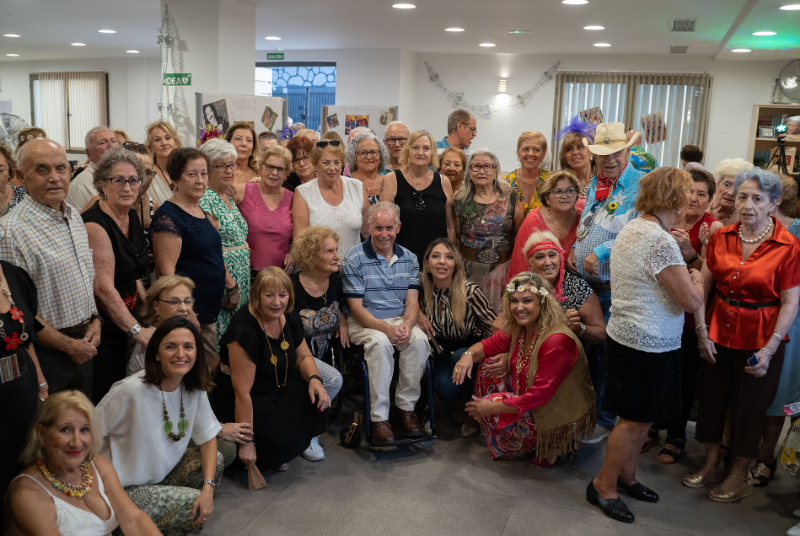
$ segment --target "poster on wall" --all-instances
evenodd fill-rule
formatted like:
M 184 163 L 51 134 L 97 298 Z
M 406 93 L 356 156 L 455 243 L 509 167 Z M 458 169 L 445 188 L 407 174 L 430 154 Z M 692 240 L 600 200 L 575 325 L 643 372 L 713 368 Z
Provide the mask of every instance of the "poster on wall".
M 603 115 L 601 110 L 598 106 L 590 109 L 578 112 L 578 115 L 581 121 L 585 123 L 598 124 L 603 123 Z
M 642 135 L 644 140 L 649 144 L 655 144 L 669 139 L 668 128 L 663 118 L 663 113 L 661 112 L 642 116 L 641 121 Z
M 197 138 L 208 125 L 224 134 L 230 125 L 238 121 L 244 121 L 252 125 L 257 134 L 267 131 L 277 132 L 286 126 L 287 110 L 287 99 L 279 97 L 207 93 L 196 93 L 197 125 Z
M 322 107 L 323 125 L 323 134 L 328 131 L 335 131 L 346 140 L 352 130 L 359 127 L 366 127 L 372 129 L 380 140 L 385 137 L 386 125 L 398 119 L 398 106 L 355 106 L 331 105 Z

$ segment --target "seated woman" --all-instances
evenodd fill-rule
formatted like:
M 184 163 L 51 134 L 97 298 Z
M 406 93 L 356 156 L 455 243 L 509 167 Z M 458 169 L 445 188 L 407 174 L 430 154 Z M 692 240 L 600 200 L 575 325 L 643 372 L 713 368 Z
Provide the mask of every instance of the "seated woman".
M 300 233 L 292 245 L 292 255 L 300 271 L 291 275 L 297 310 L 303 324 L 305 340 L 315 358 L 315 362 L 324 386 L 331 401 L 335 398 L 342 386 L 343 380 L 338 370 L 329 364 L 328 352 L 333 338 L 338 337 L 343 347 L 350 347 L 347 324 L 340 306 L 344 302 L 342 282 L 339 273 L 340 258 L 337 251 L 338 247 L 339 235 L 326 226 L 310 226 Z M 324 453 L 316 436 L 302 456 L 311 461 L 321 461 L 324 457 Z
M 174 317 L 163 321 L 153 334 L 145 354 L 145 369 L 115 384 L 96 408 L 104 438 L 102 452 L 116 469 L 122 486 L 136 505 L 145 511 L 160 529 L 168 534 L 183 535 L 201 529 L 213 511 L 214 491 L 221 478 L 223 466 L 222 456 L 218 454 L 216 437 L 221 427 L 211 408 L 207 393 L 212 385 L 212 379 L 200 333 L 195 324 L 186 318 Z M 163 423 L 157 426 L 153 419 L 163 415 Z M 200 449 L 187 449 L 191 439 Z
M 255 465 L 261 470 L 288 470 L 288 461 L 305 452 L 313 439 L 323 432 L 323 412 L 331 403 L 310 350 L 305 340 L 302 322 L 296 312 L 292 313 L 294 305 L 294 291 L 288 275 L 276 266 L 262 269 L 253 282 L 249 304 L 237 312 L 221 342 L 221 357 L 223 365 L 213 395 L 216 413 L 221 420 L 251 423 L 255 439 L 238 449 L 239 467 Z
M 77 391 L 61 391 L 44 401 L 34 422 L 22 459 L 26 467 L 12 482 L 5 500 L 8 519 L 3 533 L 9 536 L 56 534 L 63 536 L 108 536 L 118 527 L 128 536 L 154 536 L 162 534 L 151 519 L 133 503 L 123 488 L 114 467 L 104 456 L 97 454 L 102 443 L 101 426 L 94 408 L 85 395 Z
M 446 402 L 457 402 L 465 396 L 469 398 L 473 392 L 475 371 L 460 385 L 453 383 L 453 369 L 468 348 L 482 339 L 490 337 L 496 316 L 483 290 L 477 284 L 467 280 L 462 259 L 455 245 L 448 238 L 438 238 L 428 246 L 421 269 L 421 311 L 417 324 L 428 336 L 442 351 L 436 350 L 434 354 L 434 390 L 438 397 Z M 462 434 L 466 437 L 477 434 L 477 424 L 469 419 L 462 424 Z
M 524 272 L 512 278 L 503 297 L 501 317 L 503 328 L 491 337 L 476 344 L 463 354 L 453 371 L 453 382 L 460 384 L 471 375 L 473 364 L 511 350 L 510 360 L 483 364 L 479 367 L 473 400 L 466 404 L 467 412 L 481 424 L 492 457 L 523 455 L 536 449 L 532 464 L 553 467 L 558 456 L 576 450 L 581 437 L 591 433 L 596 419 L 596 405 L 587 362 L 581 343 L 570 329 L 559 303 L 552 294 L 545 279 L 538 274 Z

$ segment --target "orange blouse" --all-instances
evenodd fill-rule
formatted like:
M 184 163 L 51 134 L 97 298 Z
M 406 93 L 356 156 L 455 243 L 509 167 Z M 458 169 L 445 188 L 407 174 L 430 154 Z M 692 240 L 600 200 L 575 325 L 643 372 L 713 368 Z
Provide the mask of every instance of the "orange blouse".
M 718 297 L 717 291 L 734 300 L 753 303 L 780 301 L 780 292 L 800 285 L 800 242 L 781 225 L 776 219 L 772 217 L 775 227 L 772 236 L 760 244 L 747 260 L 743 261 L 738 222 L 722 228 L 709 238 L 706 263 L 713 276 L 715 286 L 709 296 L 706 320 L 709 327 L 709 338 L 714 342 L 732 349 L 756 350 L 765 346 L 774 332 L 781 305 L 751 309 L 732 306 Z

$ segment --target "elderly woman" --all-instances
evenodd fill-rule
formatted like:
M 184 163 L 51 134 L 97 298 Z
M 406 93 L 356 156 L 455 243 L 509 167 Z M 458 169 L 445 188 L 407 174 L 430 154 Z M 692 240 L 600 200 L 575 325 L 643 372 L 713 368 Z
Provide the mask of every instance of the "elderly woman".
M 322 141 L 317 143 L 311 153 L 311 161 L 315 168 L 317 178 L 296 188 L 292 206 L 292 234 L 294 238 L 309 225 L 325 225 L 332 229 L 340 238 L 338 249 L 339 256 L 343 257 L 351 247 L 361 242 L 361 235 L 366 233 L 367 218 L 363 217 L 370 204 L 366 190 L 358 179 L 340 175 L 345 157 L 344 149 L 334 141 Z
M 178 316 L 163 321 L 154 333 L 145 355 L 145 369 L 117 383 L 98 405 L 97 410 L 104 438 L 102 454 L 107 457 L 118 473 L 120 481 L 135 504 L 144 510 L 165 534 L 183 535 L 201 529 L 214 510 L 214 492 L 221 479 L 223 464 L 222 456 L 218 454 L 216 437 L 221 427 L 211 408 L 208 395 L 213 383 L 200 333 L 190 320 Z M 160 414 L 163 420 L 160 425 L 154 425 L 153 421 Z M 191 439 L 199 447 L 186 450 Z
M 586 359 L 581 343 L 569 328 L 562 310 L 543 277 L 529 272 L 523 272 L 512 279 L 504 294 L 501 315 L 502 329 L 490 337 L 472 346 L 463 354 L 453 371 L 453 381 L 458 385 L 471 375 L 473 364 L 511 351 L 509 360 L 485 362 L 479 367 L 473 400 L 466 404 L 467 412 L 481 424 L 492 457 L 519 456 L 535 450 L 535 454 L 529 463 L 546 467 L 553 467 L 559 455 L 574 452 L 581 437 L 590 432 L 594 424 L 595 402 Z
M 165 121 L 159 120 L 147 126 L 147 138 L 145 144 L 153 156 L 157 175 L 152 181 L 149 191 L 151 196 L 161 205 L 172 196 L 172 179 L 167 168 L 169 157 L 174 149 L 182 147 L 182 143 L 173 126 Z
M 294 267 L 289 251 L 292 235 L 292 214 L 293 192 L 281 186 L 292 171 L 292 157 L 290 151 L 280 146 L 274 146 L 267 149 L 261 156 L 260 165 L 261 180 L 236 187 L 234 199 L 247 225 L 247 243 L 250 249 L 250 276 L 251 282 L 261 269 L 271 266 L 283 268 L 290 274 Z
M 438 170 L 440 174 L 447 177 L 451 184 L 451 188 L 454 193 L 458 191 L 462 185 L 467 163 L 467 157 L 462 149 L 455 147 L 449 147 L 444 149 L 440 156 L 440 165 Z
M 511 173 L 502 176 L 517 192 L 525 215 L 531 210 L 541 205 L 539 190 L 550 171 L 540 168 L 547 151 L 547 142 L 545 137 L 537 131 L 524 131 L 517 140 L 517 156 L 521 166 Z
M 396 237 L 396 242 L 416 255 L 418 259 L 422 258 L 429 243 L 437 238 L 446 237 L 455 242 L 455 233 L 452 210 L 453 193 L 448 179 L 433 170 L 439 165 L 434 138 L 428 131 L 418 130 L 411 134 L 403 149 L 400 159 L 401 168 L 386 175 L 384 189 L 380 196 L 381 201 L 395 202 L 400 208 L 400 219 L 403 223 Z
M 523 219 L 523 212 L 516 191 L 504 181 L 499 179 L 499 162 L 496 156 L 485 148 L 471 152 L 463 185 L 454 197 L 453 209 L 455 233 L 458 238 L 460 252 L 464 260 L 465 271 L 467 279 L 479 285 L 484 291 L 493 309 L 498 312 L 510 264 L 515 237 Z
M 109 390 L 113 383 L 125 377 L 126 362 L 125 357 L 129 337 L 142 346 L 147 346 L 153 330 L 141 326 L 133 314 L 139 301 L 144 301 L 145 290 L 141 279 L 149 264 L 148 244 L 133 206 L 139 198 L 139 188 L 145 173 L 144 165 L 135 153 L 122 148 L 112 147 L 105 152 L 98 163 L 94 175 L 94 186 L 100 194 L 100 199 L 81 215 L 85 225 L 95 268 L 94 291 L 102 323 L 101 341 L 93 361 L 92 400 L 97 404 Z
M 291 164 L 292 164 L 289 174 L 284 182 L 283 187 L 292 192 L 299 186 L 308 182 L 316 178 L 315 169 L 311 162 L 310 155 L 315 146 L 315 142 L 304 136 L 300 137 L 296 136 L 288 142 L 286 147 L 292 154 Z
M 101 424 L 93 406 L 83 394 L 77 391 L 64 391 L 54 395 L 43 403 L 32 426 L 22 459 L 26 467 L 10 486 L 6 499 L 6 507 L 9 517 L 4 533 L 10 536 L 56 534 L 63 536 L 106 536 L 119 527 L 128 536 L 156 536 L 162 534 L 144 511 L 139 509 L 125 492 L 115 469 L 106 457 L 98 454 L 102 440 Z
M 608 438 L 605 458 L 599 474 L 587 487 L 587 501 L 600 507 L 604 514 L 615 520 L 630 523 L 634 521 L 634 516 L 619 496 L 618 489 L 625 491 L 632 499 L 657 503 L 659 496 L 636 480 L 635 467 L 644 439 L 654 422 L 676 418 L 681 412 L 680 370 L 681 366 L 680 350 L 684 311 L 693 312 L 702 304 L 703 284 L 698 270 L 687 270 L 678 246 L 669 233 L 688 202 L 692 180 L 686 171 L 663 166 L 641 178 L 635 208 L 641 215 L 623 227 L 616 239 L 611 254 L 611 287 L 613 307 L 608 327 L 608 379 L 603 402 L 604 408 L 621 417 Z
M 476 367 L 461 385 L 453 382 L 453 369 L 468 348 L 483 339 L 490 337 L 493 332 L 492 325 L 496 317 L 482 289 L 476 284 L 467 280 L 462 259 L 455 245 L 448 238 L 437 238 L 428 247 L 422 264 L 421 277 L 421 310 L 417 324 L 438 347 L 434 355 L 434 391 L 444 402 L 456 402 L 473 394 Z M 468 437 L 478 433 L 477 423 L 471 418 L 462 424 L 462 435 Z
M 683 478 L 683 485 L 694 488 L 702 487 L 708 482 L 718 482 L 725 477 L 720 448 L 727 412 L 730 407 L 730 454 L 735 458 L 728 477 L 708 494 L 710 499 L 719 502 L 733 502 L 752 493 L 753 480 L 747 469 L 756 457 L 767 411 L 775 397 L 781 377 L 786 347 L 786 335 L 796 316 L 800 294 L 800 244 L 772 214 L 780 202 L 782 186 L 779 178 L 771 173 L 755 168 L 738 174 L 734 185 L 735 209 L 731 217 L 739 222 L 725 227 L 710 236 L 706 261 L 701 271 L 707 293 L 707 302 L 695 315 L 700 350 L 704 360 L 704 378 L 696 436 L 698 441 L 705 442 L 706 455 L 705 464 L 700 470 Z
M 332 345 L 332 338 L 339 337 L 342 347 L 349 347 L 348 327 L 341 308 L 344 302 L 342 283 L 339 273 L 340 258 L 338 252 L 339 235 L 326 226 L 312 226 L 307 228 L 298 235 L 292 245 L 292 255 L 300 271 L 290 275 L 293 286 L 296 308 L 303 324 L 305 341 L 315 358 L 316 365 L 330 400 L 335 398 L 342 386 L 342 377 L 338 370 L 328 363 L 333 361 L 328 357 L 328 352 Z M 316 436 L 302 456 L 311 461 L 321 461 L 325 456 Z
M 724 159 L 718 164 L 713 173 L 716 183 L 716 194 L 708 210 L 713 217 L 721 222 L 726 226 L 737 222 L 737 215 L 735 209 L 734 193 L 733 191 L 736 178 L 739 173 L 753 169 L 753 164 L 740 158 Z
M 540 191 L 541 206 L 535 208 L 529 212 L 519 229 L 511 258 L 511 263 L 508 278 L 528 269 L 528 264 L 523 253 L 523 247 L 532 233 L 543 231 L 552 232 L 557 238 L 563 250 L 569 252 L 577 239 L 577 230 L 581 215 L 581 211 L 575 207 L 580 186 L 575 176 L 569 171 L 560 170 L 549 174 L 542 184 Z
M 294 290 L 289 276 L 276 266 L 261 271 L 253 283 L 249 304 L 235 314 L 228 331 L 222 339 L 221 357 L 223 364 L 214 392 L 216 414 L 223 421 L 251 423 L 254 441 L 238 448 L 239 465 L 248 466 L 255 464 L 260 470 L 288 470 L 288 462 L 305 451 L 313 439 L 323 432 L 323 412 L 330 404 L 330 399 L 325 389 L 313 356 L 304 338 L 303 324 L 294 308 Z
M 257 162 L 258 156 L 255 150 L 255 142 L 258 136 L 250 122 L 242 121 L 237 121 L 230 126 L 225 133 L 224 140 L 232 144 L 237 154 L 235 164 L 233 180 L 233 184 L 243 184 L 259 177 L 259 171 Z
M 6 194 L 0 193 L 0 207 L 2 207 L 2 212 L 1 216 L 6 214 L 22 200 L 26 192 L 24 186 L 16 186 L 10 183 L 10 179 L 14 177 L 17 166 L 15 157 L 10 147 L 3 143 L 0 143 L 0 191 Z
M 214 367 L 218 366 L 216 322 L 224 302 L 227 309 L 233 309 L 239 302 L 239 287 L 226 270 L 223 257 L 221 236 L 208 216 L 199 205 L 199 201 L 205 194 L 208 182 L 208 162 L 204 154 L 192 147 L 174 150 L 167 164 L 168 173 L 174 178 L 174 195 L 159 208 L 151 225 L 155 265 L 158 276 L 179 274 L 190 278 L 196 285 L 194 292 L 197 314 L 209 363 Z
M 248 225 L 233 199 L 225 191 L 234 184 L 234 173 L 236 166 L 237 151 L 232 144 L 220 139 L 211 139 L 201 146 L 200 150 L 207 158 L 209 162 L 208 186 L 198 204 L 209 217 L 213 225 L 218 229 L 222 242 L 223 259 L 227 272 L 239 288 L 240 296 L 249 296 L 251 263 L 249 246 L 246 240 L 248 235 Z M 224 308 L 217 318 L 217 339 L 220 339 L 226 330 L 232 316 L 243 304 L 241 299 L 236 306 L 230 309 Z
M 348 146 L 347 151 L 347 160 L 352 177 L 360 180 L 371 204 L 378 203 L 384 184 L 384 175 L 389 156 L 386 148 L 372 132 L 358 134 Z

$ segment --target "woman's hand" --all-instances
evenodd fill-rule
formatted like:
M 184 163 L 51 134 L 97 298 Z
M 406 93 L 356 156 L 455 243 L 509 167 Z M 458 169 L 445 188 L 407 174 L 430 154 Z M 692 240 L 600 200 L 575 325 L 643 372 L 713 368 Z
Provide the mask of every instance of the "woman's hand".
M 577 311 L 573 309 L 566 309 L 566 315 L 570 328 L 576 335 L 580 334 L 581 328 L 581 319 Z
M 309 382 L 309 386 L 308 390 L 312 404 L 316 403 L 319 410 L 322 411 L 330 407 L 330 400 L 327 392 L 320 381 L 316 378 L 311 378 Z
M 575 262 L 575 249 L 571 248 L 568 256 L 566 262 L 567 268 L 571 271 L 575 273 L 577 273 L 577 268 Z
M 225 192 L 228 196 L 232 198 L 236 198 L 237 191 L 237 187 L 236 185 L 232 185 L 227 188 Z
M 38 396 L 40 404 L 49 397 L 49 385 L 47 385 L 44 378 L 43 378 L 38 382 L 46 384 L 38 387 Z
M 433 327 L 428 318 L 424 313 L 420 313 L 417 320 L 417 326 L 431 339 L 435 338 L 435 332 Z
M 508 372 L 508 364 L 510 356 L 510 353 L 505 353 L 497 356 L 492 360 L 485 361 L 485 370 L 488 375 L 492 377 L 505 376 Z
M 202 491 L 195 501 L 192 507 L 192 519 L 194 519 L 192 525 L 200 525 L 205 523 L 214 509 L 213 500 L 213 488 L 209 485 L 204 485 Z
M 291 253 L 286 253 L 284 260 L 284 271 L 290 275 L 294 272 L 295 264 Z
M 484 418 L 497 413 L 494 409 L 494 403 L 481 397 L 472 396 L 472 400 L 465 404 L 465 411 L 474 419 Z
M 676 241 L 679 247 L 681 253 L 685 261 L 689 260 L 696 255 L 696 253 L 692 246 L 688 232 L 682 229 L 671 230 L 670 233 Z
M 349 339 L 349 333 L 347 323 L 343 317 L 342 317 L 337 333 L 340 340 L 341 346 L 344 348 L 349 348 L 350 344 Z
M 244 445 L 251 441 L 253 437 L 253 431 L 250 423 L 245 422 L 243 423 L 228 423 L 222 424 L 222 429 L 218 436 L 221 439 L 234 442 L 240 445 Z
M 473 355 L 464 353 L 454 367 L 452 376 L 453 382 L 457 385 L 461 385 L 464 381 L 466 376 L 472 379 Z
M 255 444 L 252 442 L 250 442 L 238 448 L 238 452 L 237 455 L 239 459 L 245 467 L 248 467 L 255 464 L 257 459 Z
M 232 292 L 228 293 L 228 291 L 226 288 L 227 298 L 223 304 L 223 308 L 229 311 L 233 311 L 237 307 L 240 302 L 239 290 L 237 287 L 236 290 Z
M 754 353 L 758 360 L 758 363 L 754 366 L 746 366 L 744 371 L 756 377 L 761 377 L 765 376 L 769 368 L 772 356 L 763 348 Z
M 709 238 L 711 234 L 710 228 L 708 224 L 704 222 L 701 226 L 699 230 L 699 239 L 702 244 L 707 246 Z
M 701 328 L 697 334 L 698 338 L 698 347 L 703 358 L 711 364 L 715 364 L 716 360 L 714 357 L 717 353 L 714 342 L 709 339 L 708 334 L 705 328 Z

